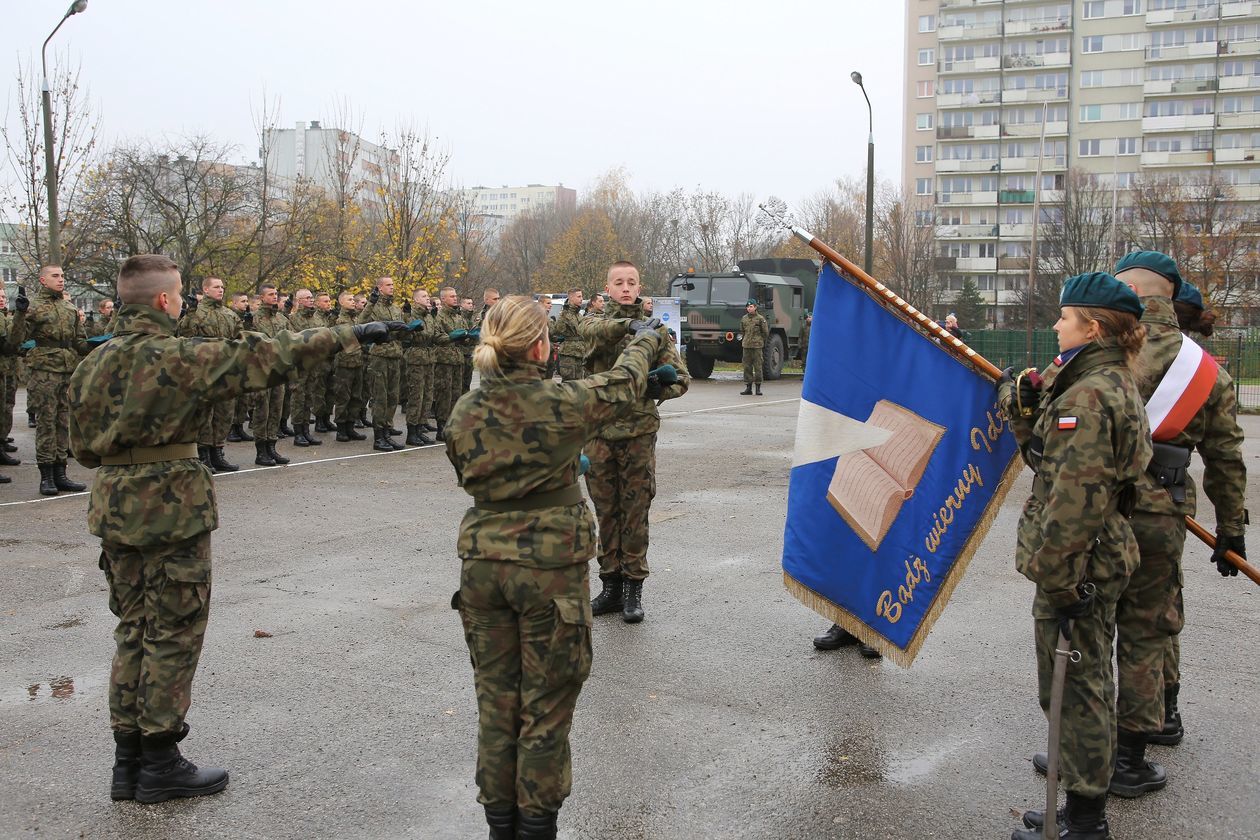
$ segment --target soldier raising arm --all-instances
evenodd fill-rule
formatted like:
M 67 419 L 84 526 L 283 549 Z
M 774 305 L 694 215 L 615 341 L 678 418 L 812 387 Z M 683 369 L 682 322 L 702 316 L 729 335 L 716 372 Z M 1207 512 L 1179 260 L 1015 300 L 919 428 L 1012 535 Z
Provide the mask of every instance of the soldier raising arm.
M 493 838 L 555 838 L 557 813 L 571 787 L 568 735 L 576 702 L 591 665 L 591 614 L 587 563 L 595 553 L 595 523 L 577 484 L 582 446 L 604 425 L 632 411 L 648 388 L 649 368 L 666 341 L 662 333 L 639 321 L 634 337 L 608 372 L 563 384 L 541 378 L 550 353 L 547 314 L 526 296 L 509 296 L 487 311 L 474 359 L 482 384 L 456 402 L 446 427 L 446 448 L 461 485 L 476 500 L 462 520 L 457 548 L 462 562 L 461 586 L 451 605 L 460 610 L 474 669 L 480 719 L 477 782 Z
M 206 406 L 281 383 L 292 369 L 310 365 L 340 350 L 386 337 L 388 328 L 380 323 L 282 333 L 271 339 L 252 332 L 239 339 L 213 340 L 175 337 L 182 282 L 176 264 L 159 254 L 129 257 L 120 270 L 117 289 L 123 304 L 116 319 L 115 337 L 80 364 L 69 381 L 70 439 L 75 456 L 84 466 L 98 467 L 89 501 L 89 529 L 102 540 L 100 563 L 110 589 L 109 606 L 119 620 L 109 693 L 111 721 L 116 747 L 111 797 L 146 802 L 216 793 L 228 785 L 226 770 L 199 768 L 182 758 L 176 745 L 189 730 L 184 720 L 207 621 L 211 581 L 210 532 L 219 525 L 210 471 L 197 457 L 196 438 Z

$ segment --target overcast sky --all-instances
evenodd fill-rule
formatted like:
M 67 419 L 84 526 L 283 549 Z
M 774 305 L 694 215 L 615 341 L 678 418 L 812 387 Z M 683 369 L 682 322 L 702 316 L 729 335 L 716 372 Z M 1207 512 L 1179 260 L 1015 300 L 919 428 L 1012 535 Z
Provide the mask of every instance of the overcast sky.
M 78 63 L 101 115 L 104 141 L 204 132 L 239 146 L 242 162 L 257 158 L 251 113 L 267 94 L 280 100 L 280 124 L 329 119 L 336 99 L 347 98 L 363 115 L 369 140 L 401 119 L 428 127 L 452 153 L 450 175 L 463 186 L 561 182 L 581 190 L 611 167 L 625 167 L 637 189 L 695 187 L 798 201 L 841 175 L 865 174 L 866 105 L 848 73 L 862 70 L 874 105 L 878 176 L 899 180 L 904 2 L 892 0 L 636 0 L 616 4 L 583 0 L 454 0 L 438 3 L 391 0 L 92 0 L 87 11 L 66 21 L 49 50 Z M 39 45 L 67 8 L 68 0 L 9 0 L 0 32 L 8 118 L 12 117 L 16 64 L 38 58 Z

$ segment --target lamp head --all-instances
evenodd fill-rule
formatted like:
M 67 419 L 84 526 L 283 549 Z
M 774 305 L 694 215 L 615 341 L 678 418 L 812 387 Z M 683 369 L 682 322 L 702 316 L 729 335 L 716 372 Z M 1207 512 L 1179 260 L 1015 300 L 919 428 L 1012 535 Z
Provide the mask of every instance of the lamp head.
M 71 5 L 66 13 L 66 17 L 83 12 L 86 10 L 88 4 L 88 0 L 76 0 Z
M 863 86 L 863 78 L 861 73 L 857 71 L 853 71 L 851 74 L 851 78 L 853 82 L 859 86 Z

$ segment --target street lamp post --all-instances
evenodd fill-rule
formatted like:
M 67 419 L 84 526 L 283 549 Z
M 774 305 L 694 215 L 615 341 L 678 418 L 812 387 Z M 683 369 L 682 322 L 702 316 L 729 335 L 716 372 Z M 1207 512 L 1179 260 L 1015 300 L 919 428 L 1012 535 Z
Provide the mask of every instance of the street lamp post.
M 76 0 L 70 6 L 50 35 L 45 40 L 41 49 L 42 83 L 42 109 L 48 209 L 49 247 L 49 264 L 59 264 L 61 260 L 59 221 L 57 193 L 57 178 L 52 120 L 51 93 L 46 62 L 46 49 L 49 42 L 64 23 L 70 16 L 83 12 L 87 6 L 87 0 Z
M 869 123 L 867 173 L 866 218 L 864 268 L 867 275 L 871 275 L 873 266 L 873 214 L 874 192 L 874 156 L 873 111 L 869 98 L 864 86 L 862 74 L 854 70 L 851 74 L 852 81 L 861 88 L 868 107 L 868 119 Z

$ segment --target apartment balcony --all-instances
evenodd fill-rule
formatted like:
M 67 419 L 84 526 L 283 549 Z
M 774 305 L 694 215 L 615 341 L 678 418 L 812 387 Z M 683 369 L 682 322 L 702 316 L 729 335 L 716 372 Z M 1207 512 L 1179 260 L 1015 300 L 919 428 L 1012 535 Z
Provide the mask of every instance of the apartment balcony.
M 1183 79 L 1179 80 L 1149 80 L 1144 83 L 1143 90 L 1144 95 L 1149 96 L 1183 94 L 1215 91 L 1218 87 L 1218 79 Z M 1225 86 L 1223 78 L 1220 85 Z
M 937 204 L 964 205 L 996 205 L 998 196 L 997 191 L 988 191 L 986 192 L 972 192 L 968 193 L 954 192 L 942 192 L 937 195 Z
M 1029 258 L 1026 256 L 1001 256 L 997 258 L 997 269 L 1002 271 L 1013 270 L 1018 270 L 1027 271 L 1029 268 Z M 1029 230 L 1028 237 L 1031 238 L 1031 225 L 1028 225 Z
M 1217 114 L 1217 127 L 1223 130 L 1240 130 L 1260 128 L 1260 112 L 1250 111 L 1230 112 Z
M 1224 42 L 1206 41 L 1176 46 L 1150 46 L 1145 48 L 1145 56 L 1147 61 L 1184 61 L 1190 59 L 1217 56 Z
M 937 139 L 946 140 L 981 138 L 998 138 L 998 125 L 982 125 L 980 126 L 937 126 Z
M 1216 114 L 1193 114 L 1185 115 L 1147 117 L 1142 118 L 1142 132 L 1182 131 L 1200 129 L 1209 129 L 1215 126 Z
M 996 257 L 959 257 L 957 260 L 956 270 L 963 271 L 988 272 L 996 271 Z
M 1003 125 L 1001 133 L 1003 137 L 1039 137 L 1042 132 L 1041 123 L 1016 123 Z M 1045 133 L 1047 137 L 1066 135 L 1068 131 L 1068 123 L 1064 121 L 1052 121 L 1045 124 Z
M 1008 190 L 1000 190 L 998 194 L 1000 204 L 1032 204 L 1036 199 L 1035 190 Z
M 1181 10 L 1170 9 L 1149 11 L 1146 15 L 1146 23 L 1147 27 L 1187 23 L 1198 21 L 1216 20 L 1220 14 L 1216 4 L 1203 7 Z
M 951 159 L 937 159 L 935 171 L 939 173 L 956 173 L 960 172 L 971 173 L 998 171 L 998 164 L 996 159 L 977 159 L 973 160 Z
M 1236 185 L 1231 185 L 1234 199 L 1240 201 L 1253 201 L 1260 200 L 1260 184 L 1238 184 Z
M 1003 57 L 1002 66 L 1007 69 L 1035 68 L 1048 67 L 1065 67 L 1071 64 L 1071 54 L 1066 52 L 1035 55 L 1008 55 Z
M 1001 69 L 1000 59 L 996 56 L 978 58 L 971 60 L 957 60 L 953 61 L 942 59 L 937 62 L 938 72 L 943 74 L 995 72 Z
M 1003 28 L 1001 23 L 994 23 L 990 24 L 979 24 L 969 25 L 961 24 L 939 27 L 937 31 L 938 41 L 943 42 L 962 40 L 972 40 L 991 39 L 1001 37 Z
M 998 225 L 968 224 L 966 225 L 944 225 L 937 227 L 936 238 L 960 239 L 969 238 L 993 238 L 998 236 Z
M 1002 238 L 1009 239 L 1031 239 L 1032 227 L 1032 223 L 1002 223 L 1000 230 L 1000 234 Z M 1012 258 L 1003 256 L 1000 260 L 1008 260 Z M 1005 267 L 999 264 L 999 268 Z
M 1209 150 L 1192 150 L 1190 151 L 1166 152 L 1153 151 L 1141 153 L 1141 166 L 1146 167 L 1172 167 L 1205 165 L 1213 162 L 1213 152 Z
M 1067 31 L 1071 28 L 1071 21 L 1069 17 L 1060 19 L 1007 21 L 1004 26 L 1004 35 L 1008 37 L 1029 34 L 1038 34 Z
M 1244 56 L 1260 54 L 1260 39 L 1248 39 L 1244 40 L 1221 41 L 1218 46 L 1218 55 Z
M 1219 89 L 1223 91 L 1230 90 L 1240 90 L 1260 88 L 1260 75 L 1237 75 L 1235 76 L 1227 76 L 1219 78 Z
M 945 109 L 975 107 L 986 104 L 993 104 L 1002 102 L 1002 92 L 998 90 L 986 90 L 977 92 L 965 93 L 949 93 L 937 95 L 936 104 L 939 109 Z
M 1001 5 L 1004 0 L 941 0 L 939 5 L 941 9 L 952 8 L 963 8 L 993 5 Z
M 1066 168 L 1066 156 L 1052 156 L 1048 155 L 1040 157 L 1034 155 L 1030 157 L 1011 158 L 1003 158 L 1001 162 L 1001 172 L 1012 172 L 1035 171 L 1039 163 L 1044 171 L 1051 171 Z
M 1226 2 L 1221 5 L 1221 18 L 1229 18 L 1250 15 L 1260 13 L 1260 3 L 1252 2 Z
M 1026 89 L 1007 89 L 1002 92 L 1002 101 L 1006 104 L 1030 102 L 1035 103 L 1058 101 L 1066 101 L 1068 97 L 1068 88 Z
M 1226 148 L 1215 150 L 1214 155 L 1215 162 L 1219 164 L 1238 163 L 1251 163 L 1257 160 L 1260 155 L 1260 150 L 1253 148 Z

